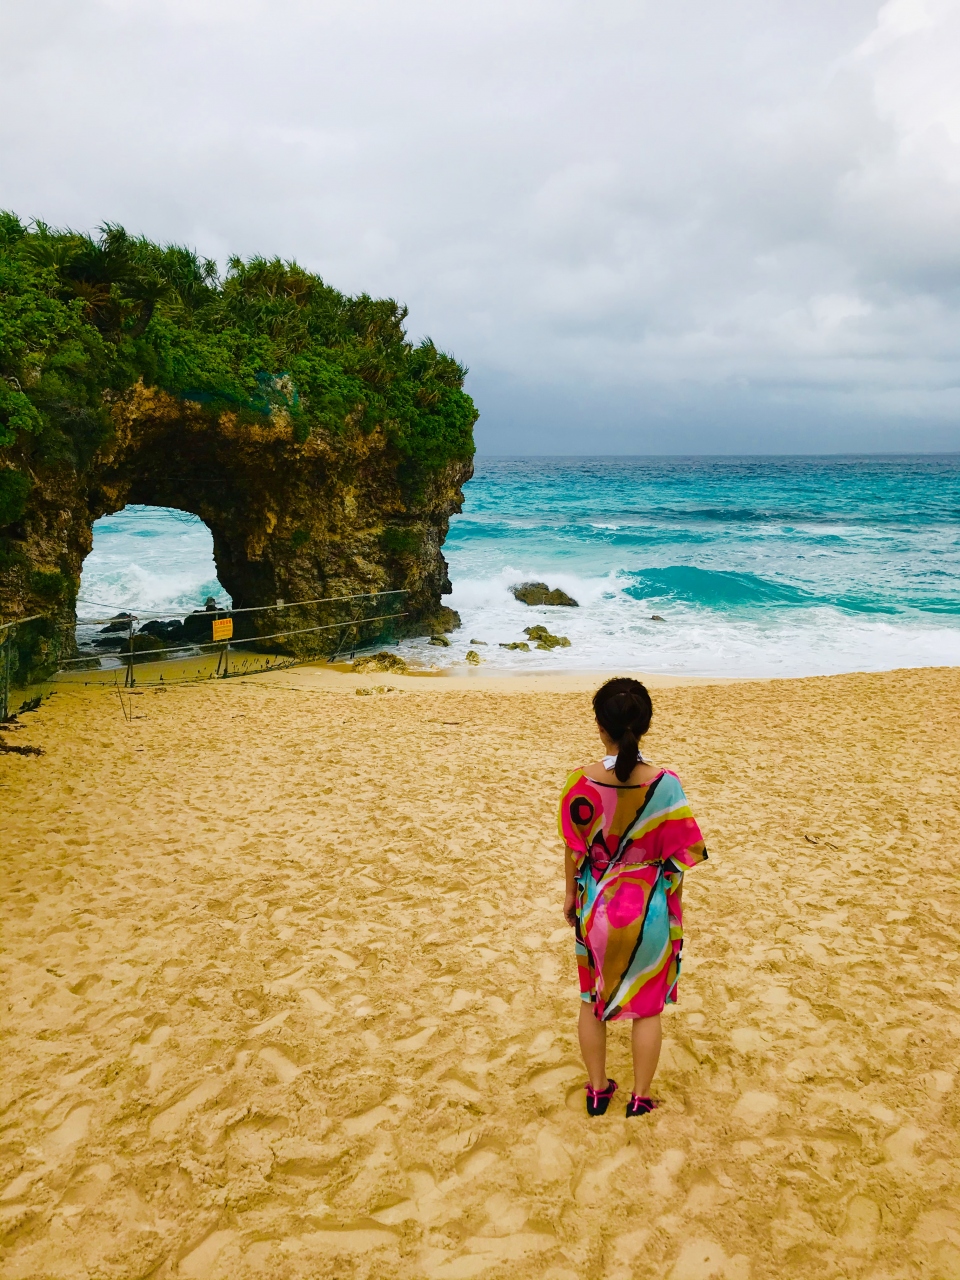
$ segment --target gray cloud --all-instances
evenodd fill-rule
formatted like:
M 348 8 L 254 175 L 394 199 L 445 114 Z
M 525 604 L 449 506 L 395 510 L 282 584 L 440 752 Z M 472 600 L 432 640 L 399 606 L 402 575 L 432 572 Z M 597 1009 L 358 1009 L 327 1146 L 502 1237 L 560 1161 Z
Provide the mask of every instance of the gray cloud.
M 6 67 L 0 91 L 0 204 L 85 229 L 105 219 L 218 256 L 259 252 L 294 257 L 345 290 L 390 294 L 409 302 L 414 333 L 428 332 L 471 366 L 481 448 L 509 453 L 960 448 L 960 80 L 960 6 L 956 0 L 807 0 L 650 3 L 643 0 L 485 0 L 473 5 L 425 0 L 10 0 L 1 18 Z

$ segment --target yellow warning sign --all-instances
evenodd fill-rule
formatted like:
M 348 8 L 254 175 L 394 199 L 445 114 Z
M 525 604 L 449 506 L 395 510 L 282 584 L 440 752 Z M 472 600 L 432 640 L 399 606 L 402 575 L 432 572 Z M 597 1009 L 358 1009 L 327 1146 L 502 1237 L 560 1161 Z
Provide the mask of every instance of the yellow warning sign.
M 230 640 L 233 634 L 233 622 L 232 618 L 224 618 L 222 619 L 214 619 L 212 623 L 212 638 L 214 642 Z

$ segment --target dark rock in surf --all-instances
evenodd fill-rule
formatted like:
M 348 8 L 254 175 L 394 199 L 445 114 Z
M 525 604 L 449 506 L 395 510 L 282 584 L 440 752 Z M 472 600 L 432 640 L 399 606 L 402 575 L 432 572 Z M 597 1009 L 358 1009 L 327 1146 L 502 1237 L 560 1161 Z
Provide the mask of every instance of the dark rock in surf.
M 568 637 L 554 635 L 545 627 L 541 625 L 524 628 L 524 632 L 532 642 L 536 642 L 536 648 L 543 650 L 551 650 L 558 647 L 570 647 L 571 643 Z
M 139 627 L 138 635 L 147 635 L 169 643 L 175 643 L 184 639 L 184 624 L 180 619 L 167 621 L 161 620 L 152 620 Z
M 547 605 L 552 606 L 578 607 L 578 602 L 559 588 L 550 588 L 547 583 L 537 582 L 529 582 L 516 585 L 510 589 L 516 600 L 531 606 Z
M 113 619 L 105 626 L 100 629 L 100 634 L 105 634 L 117 632 L 125 632 L 129 631 L 129 625 L 132 614 L 122 612 L 113 616 Z

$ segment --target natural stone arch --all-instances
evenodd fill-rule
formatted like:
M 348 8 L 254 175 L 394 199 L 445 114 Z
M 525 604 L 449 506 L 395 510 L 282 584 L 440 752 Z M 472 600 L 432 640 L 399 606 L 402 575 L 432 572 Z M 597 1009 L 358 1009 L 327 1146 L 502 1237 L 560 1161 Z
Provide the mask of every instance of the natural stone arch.
M 43 614 L 43 620 L 17 632 L 19 674 L 52 666 L 70 633 L 82 559 L 91 548 L 93 519 L 132 502 L 175 506 L 198 513 L 212 529 L 219 577 L 239 606 L 394 589 L 407 591 L 405 629 L 417 633 L 453 622 L 440 597 L 449 586 L 440 547 L 471 466 L 476 409 L 463 387 L 467 369 L 426 336 L 413 343 L 404 328 L 408 310 L 396 300 L 346 296 L 293 261 L 230 258 L 225 272 L 183 246 L 156 244 L 106 223 L 96 237 L 0 215 L 0 623 Z M 284 621 L 306 627 L 319 617 L 308 612 Z M 262 634 L 276 623 L 241 615 Z
M 451 589 L 441 549 L 451 514 L 461 509 L 461 486 L 472 473 L 471 462 L 457 462 L 429 476 L 414 493 L 405 487 L 382 432 L 348 431 L 334 438 L 317 431 L 300 443 L 282 413 L 253 424 L 139 385 L 112 405 L 115 433 L 83 472 L 62 470 L 39 477 L 21 527 L 21 545 L 34 575 L 51 566 L 74 588 L 51 611 L 61 626 L 75 620 L 75 593 L 84 559 L 91 552 L 93 521 L 131 504 L 177 508 L 199 516 L 211 530 L 218 578 L 238 609 L 285 602 L 398 590 L 406 591 L 396 634 L 416 635 L 452 629 L 460 620 L 440 599 Z M 284 611 L 282 629 L 275 613 L 251 613 L 237 618 L 236 634 L 246 636 L 318 625 L 331 617 L 320 605 Z M 24 651 L 21 669 L 42 665 L 56 647 L 41 625 Z M 310 636 L 309 650 L 323 649 L 323 637 Z M 286 644 L 294 653 L 305 649 L 295 638 Z

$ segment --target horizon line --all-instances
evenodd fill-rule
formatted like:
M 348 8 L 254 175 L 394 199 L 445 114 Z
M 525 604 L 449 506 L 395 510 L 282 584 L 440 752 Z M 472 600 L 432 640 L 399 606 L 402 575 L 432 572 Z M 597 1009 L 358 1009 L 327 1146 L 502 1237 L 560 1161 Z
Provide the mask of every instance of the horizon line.
M 518 460 L 552 458 L 567 458 L 571 459 L 600 458 L 622 459 L 651 458 L 730 460 L 749 458 L 754 459 L 805 459 L 922 458 L 960 458 L 960 450 L 918 451 L 874 451 L 870 452 L 840 451 L 825 453 L 696 453 L 692 452 L 676 453 L 495 453 L 475 451 L 474 459 L 493 458 Z

